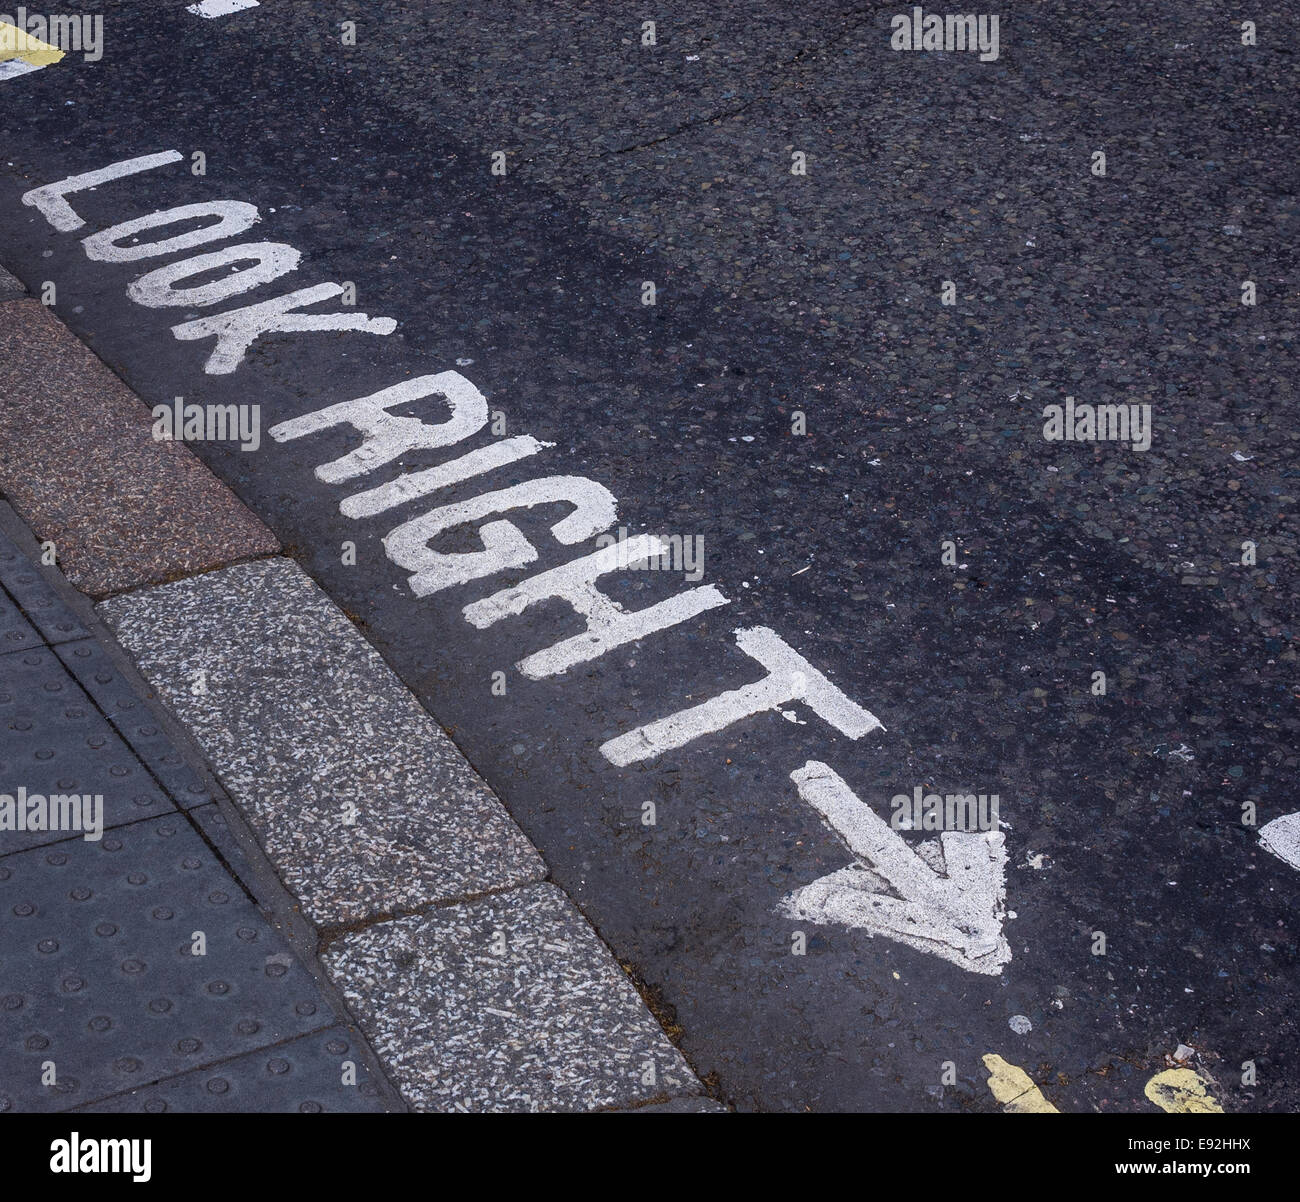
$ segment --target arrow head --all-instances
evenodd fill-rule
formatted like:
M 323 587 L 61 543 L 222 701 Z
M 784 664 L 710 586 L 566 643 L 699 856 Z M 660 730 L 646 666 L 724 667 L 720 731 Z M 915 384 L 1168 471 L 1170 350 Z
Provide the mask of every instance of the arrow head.
M 1272 820 L 1260 829 L 1259 838 L 1262 845 L 1272 853 L 1294 868 L 1300 869 L 1300 812 L 1294 812 Z
M 825 765 L 811 761 L 792 775 L 802 797 L 816 808 L 857 857 L 857 863 L 821 878 L 785 897 L 780 907 L 785 914 L 802 920 L 841 925 L 884 936 L 956 964 L 967 971 L 997 976 L 1012 956 L 1002 928 L 1005 916 L 1005 839 L 1001 833 L 948 832 L 913 849 L 848 788 L 847 784 Z

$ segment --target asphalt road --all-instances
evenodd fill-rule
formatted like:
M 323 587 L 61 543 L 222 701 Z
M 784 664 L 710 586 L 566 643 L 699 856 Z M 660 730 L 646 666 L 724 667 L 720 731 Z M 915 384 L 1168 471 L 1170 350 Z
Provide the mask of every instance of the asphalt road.
M 1296 45 L 1285 17 L 1260 10 L 1255 47 L 1214 4 L 1178 0 L 1152 12 L 1054 1 L 1002 8 L 999 56 L 891 51 L 890 18 L 910 6 L 659 5 L 653 47 L 624 5 L 435 6 L 275 3 L 208 21 L 160 1 L 81 7 L 106 16 L 103 61 L 67 60 L 0 84 L 0 261 L 34 290 L 56 283 L 55 311 L 149 402 L 258 404 L 265 428 L 432 373 L 461 372 L 505 418 L 453 448 L 413 450 L 346 482 L 314 473 L 361 443 L 343 426 L 242 452 L 229 441 L 192 444 L 356 621 L 496 790 L 720 1098 L 742 1109 L 991 1110 L 984 1055 L 1022 1065 L 1060 1110 L 1150 1110 L 1142 1086 L 1183 1043 L 1229 1110 L 1297 1110 L 1295 869 L 1259 846 L 1258 827 L 1295 809 Z M 564 546 L 550 530 L 574 505 L 553 499 L 503 514 L 536 549 L 535 559 L 418 597 L 380 540 L 429 509 L 551 476 L 589 477 L 618 498 L 615 529 L 704 539 L 703 580 L 668 570 L 604 574 L 596 587 L 633 611 L 711 583 L 727 603 L 536 680 L 515 665 L 584 628 L 570 605 L 550 600 L 479 629 L 462 608 L 598 548 L 591 531 Z M 784 900 L 855 859 L 790 777 L 810 761 L 827 765 L 879 817 L 900 792 L 998 795 L 1007 910 L 975 889 L 1008 954 L 977 948 L 978 967 L 842 922 L 789 915 Z M 155 210 L 214 201 L 254 203 L 262 220 L 237 241 L 286 243 L 303 254 L 298 270 L 217 304 L 140 305 L 126 291 L 144 273 L 233 242 L 127 261 L 91 260 L 80 239 Z M 733 631 L 768 628 L 884 727 L 844 733 L 797 699 L 620 767 L 601 745 L 764 675 Z M 356 311 L 397 323 L 391 332 L 296 332 L 258 338 L 237 365 L 214 363 L 215 337 L 177 338 L 173 326 L 329 281 L 356 284 Z M 344 497 L 500 441 L 503 433 L 554 445 L 375 515 L 345 517 Z M 1151 443 L 1045 441 L 1043 407 L 1076 403 L 1150 405 Z M 174 148 L 181 160 L 67 196 L 84 227 L 60 232 L 22 194 L 63 177 Z M 889 831 L 876 875 L 938 872 L 938 860 L 907 860 L 922 834 Z M 447 553 L 480 551 L 478 514 L 434 545 Z M 215 286 L 248 256 L 171 284 Z M 408 399 L 393 412 L 445 421 L 446 408 Z M 340 44 L 342 20 L 358 21 L 356 47 Z M 311 312 L 352 312 L 327 295 Z

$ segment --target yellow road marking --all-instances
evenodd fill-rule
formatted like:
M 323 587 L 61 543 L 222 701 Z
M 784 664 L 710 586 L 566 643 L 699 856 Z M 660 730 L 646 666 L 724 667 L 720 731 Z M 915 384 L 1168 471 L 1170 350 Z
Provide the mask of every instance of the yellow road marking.
M 996 1100 L 1003 1104 L 1004 1113 L 1060 1113 L 1044 1096 L 1039 1089 L 1022 1069 L 1007 1062 L 997 1054 L 988 1054 L 983 1057 L 983 1063 L 990 1074 L 988 1085 Z
M 1151 1078 L 1144 1091 L 1146 1097 L 1165 1111 L 1171 1113 L 1223 1113 L 1221 1106 L 1209 1093 L 1205 1081 L 1195 1072 L 1186 1068 L 1177 1068 L 1164 1071 Z
M 43 67 L 58 62 L 65 56 L 64 52 L 49 44 L 31 36 L 11 24 L 0 22 L 0 61 L 19 59 L 34 67 Z

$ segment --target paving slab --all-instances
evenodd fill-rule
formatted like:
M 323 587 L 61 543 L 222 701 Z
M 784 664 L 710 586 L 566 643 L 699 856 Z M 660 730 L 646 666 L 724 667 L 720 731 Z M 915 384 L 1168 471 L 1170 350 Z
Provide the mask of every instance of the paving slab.
M 21 610 L 4 589 L 0 587 L 0 656 L 17 651 L 27 650 L 44 645 L 38 633 L 26 619 Z
M 361 635 L 295 563 L 276 559 L 250 563 L 106 601 L 99 609 L 149 681 L 193 735 L 254 830 L 282 880 L 319 928 L 346 924 L 540 879 L 547 871 L 534 849 L 450 741 Z
M 377 925 L 340 937 L 321 957 L 404 1097 L 415 1109 L 429 1111 L 581 1111 L 698 1090 L 698 1082 L 585 918 L 555 885 L 539 884 L 477 901 Z
M 154 441 L 150 410 L 39 302 L 0 304 L 0 487 L 41 539 L 53 540 L 63 572 L 82 591 L 97 597 L 278 550 L 276 539 L 180 442 Z
M 87 632 L 81 622 L 44 578 L 41 570 L 27 558 L 4 532 L 0 530 L 0 586 L 21 609 L 43 641 L 51 645 L 86 638 Z
M 75 794 L 101 796 L 104 829 L 176 811 L 171 801 L 70 676 L 50 648 L 40 647 L 0 657 L 0 794 L 17 798 L 19 789 L 25 789 L 28 797 Z M 69 838 L 67 831 L 0 829 L 0 856 Z
M 263 1049 L 84 1107 L 90 1113 L 289 1113 L 386 1112 L 381 1085 L 371 1078 L 352 1033 L 340 1025 L 271 1047 Z
M 159 781 L 180 808 L 186 809 L 212 802 L 211 792 L 194 768 L 189 765 L 128 680 L 122 675 L 106 649 L 92 638 L 53 648 L 63 664 L 107 718 L 119 735 Z
M 18 853 L 0 861 L 0 961 L 5 967 L 0 1002 L 0 1056 L 6 1071 L 0 1086 L 0 1110 L 63 1111 L 331 1025 L 338 1021 L 316 985 L 182 815 L 176 814 L 109 831 L 101 842 L 74 840 Z M 206 938 L 206 955 L 193 955 L 193 935 L 201 930 Z M 41 1083 L 53 1062 L 54 1084 Z
M 247 856 L 237 840 L 218 804 L 214 802 L 189 811 L 190 819 L 248 891 L 253 893 L 257 901 L 255 889 L 257 875 Z

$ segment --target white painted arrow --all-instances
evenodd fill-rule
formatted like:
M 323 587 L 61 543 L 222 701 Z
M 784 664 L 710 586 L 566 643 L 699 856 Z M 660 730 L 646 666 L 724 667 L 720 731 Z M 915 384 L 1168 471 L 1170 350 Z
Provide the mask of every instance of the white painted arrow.
M 1260 842 L 1265 848 L 1294 868 L 1300 869 L 1300 812 L 1294 812 L 1269 821 L 1259 832 Z
M 1012 956 L 1003 932 L 1006 852 L 1002 833 L 947 832 L 912 849 L 824 763 L 810 761 L 790 774 L 802 798 L 814 807 L 860 862 L 819 879 L 784 898 L 781 908 L 789 916 L 808 921 L 859 928 L 941 957 L 971 972 L 997 975 Z

